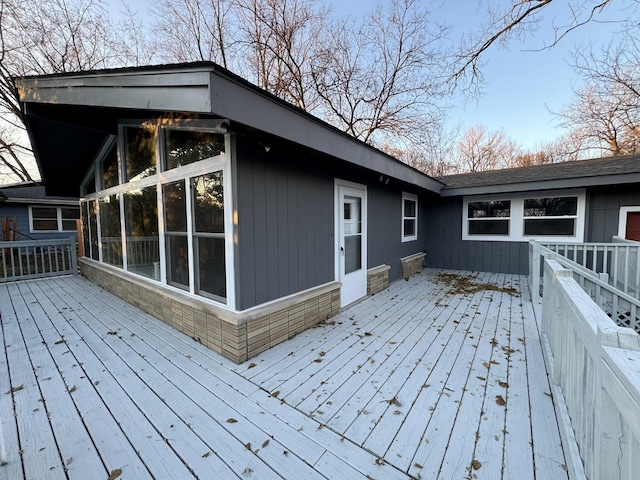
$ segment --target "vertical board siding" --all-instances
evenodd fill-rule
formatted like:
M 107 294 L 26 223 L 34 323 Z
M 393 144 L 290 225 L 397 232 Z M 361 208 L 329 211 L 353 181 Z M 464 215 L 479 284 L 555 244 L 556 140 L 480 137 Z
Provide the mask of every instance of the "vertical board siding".
M 589 209 L 587 217 L 585 237 L 585 241 L 602 243 L 607 242 L 611 242 L 613 236 L 618 234 L 618 228 L 620 207 L 629 206 L 636 206 L 640 205 L 640 191 L 635 187 L 617 186 L 613 187 L 594 189 L 590 189 L 587 194 Z
M 422 209 L 426 208 L 426 203 L 419 198 L 418 211 L 418 240 L 407 242 L 402 242 L 402 190 L 397 187 L 374 182 L 367 187 L 368 209 L 368 268 L 374 267 L 385 264 L 390 266 L 389 275 L 389 282 L 399 279 L 401 275 L 400 259 L 407 256 L 424 251 L 425 239 L 427 230 L 421 214 Z
M 333 168 L 323 170 L 322 165 L 311 163 L 302 150 L 273 147 L 269 153 L 243 139 L 237 144 L 237 180 L 238 238 L 237 251 L 240 266 L 237 281 L 237 309 L 244 309 L 323 284 L 334 280 L 333 251 L 333 220 L 334 215 Z
M 425 244 L 427 267 L 438 268 L 516 274 L 528 274 L 528 251 L 526 242 L 472 241 L 462 241 L 462 222 L 463 208 L 462 197 L 456 198 L 443 198 L 427 205 L 420 217 L 421 221 L 429 224 Z

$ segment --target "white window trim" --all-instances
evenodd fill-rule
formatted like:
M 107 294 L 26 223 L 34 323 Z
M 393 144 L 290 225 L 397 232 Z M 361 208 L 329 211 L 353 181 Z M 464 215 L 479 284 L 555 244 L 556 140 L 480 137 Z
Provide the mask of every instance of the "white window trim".
M 474 196 L 463 196 L 462 235 L 462 240 L 475 241 L 493 241 L 524 242 L 535 240 L 542 242 L 561 242 L 566 243 L 571 242 L 580 243 L 584 242 L 584 236 L 586 204 L 586 196 L 584 188 L 549 192 L 532 192 L 513 194 L 505 194 Z M 524 236 L 524 200 L 534 198 L 546 198 L 567 197 L 575 195 L 578 199 L 575 232 L 574 236 Z M 468 203 L 473 202 L 490 201 L 493 200 L 510 200 L 509 235 L 468 235 Z M 506 219 L 506 217 L 497 217 L 496 219 Z
M 405 192 L 402 192 L 401 213 L 401 240 L 404 244 L 404 242 L 416 241 L 418 238 L 418 206 L 419 204 L 417 195 Z M 404 206 L 405 200 L 415 201 L 415 217 L 405 217 L 404 212 Z M 413 219 L 415 223 L 415 234 L 407 236 L 404 231 L 404 224 L 406 219 Z
M 619 215 L 618 234 L 619 237 L 625 239 L 626 237 L 626 231 L 627 217 L 628 213 L 640 212 L 640 206 L 626 206 L 624 207 L 620 207 Z
M 64 230 L 62 220 L 62 208 L 76 208 L 80 211 L 79 203 L 78 206 L 74 205 L 64 206 L 40 205 L 29 206 L 28 209 L 29 225 L 29 229 L 30 233 L 38 234 L 49 233 L 75 233 L 77 229 L 69 230 Z M 57 229 L 53 230 L 48 230 L 34 229 L 33 222 L 34 219 L 32 209 L 35 208 L 55 208 L 56 210 Z
M 237 230 L 237 214 L 233 205 L 232 158 L 235 150 L 231 134 L 225 134 L 225 152 L 217 156 L 167 171 L 161 170 L 161 157 L 163 150 L 160 143 L 161 139 L 162 120 L 159 120 L 156 136 L 156 173 L 148 177 L 137 179 L 86 195 L 80 199 L 84 202 L 100 199 L 113 194 L 119 194 L 123 264 L 123 271 L 152 283 L 160 283 L 165 288 L 188 294 L 201 301 L 209 302 L 223 309 L 236 312 L 236 302 L 234 261 Z M 145 277 L 127 270 L 126 255 L 126 234 L 123 211 L 123 199 L 126 192 L 156 185 L 159 200 L 161 197 L 162 184 L 184 179 L 188 184 L 191 177 L 222 170 L 225 208 L 225 237 L 226 303 L 195 293 L 194 282 L 190 282 L 189 291 L 172 286 L 166 280 L 166 253 L 163 240 L 165 232 L 163 219 L 164 209 L 160 199 L 158 207 L 158 226 L 160 242 L 160 281 Z M 126 122 L 119 125 L 118 165 L 119 179 L 123 179 L 122 164 L 120 153 L 124 147 L 122 129 L 126 127 L 140 127 L 141 123 Z M 199 121 L 191 124 L 194 130 L 216 131 L 221 128 L 222 123 L 218 121 Z M 188 195 L 187 214 L 189 232 L 192 226 L 190 195 Z M 98 210 L 97 222 L 99 243 L 101 239 L 100 219 Z M 102 157 L 97 157 L 93 165 L 100 165 Z M 193 278 L 194 265 L 190 264 L 190 278 Z M 193 248 L 191 236 L 189 234 L 189 249 Z M 101 249 L 99 249 L 99 261 L 103 262 Z M 85 182 L 89 179 L 91 172 L 85 176 Z M 171 128 L 177 128 L 172 123 Z

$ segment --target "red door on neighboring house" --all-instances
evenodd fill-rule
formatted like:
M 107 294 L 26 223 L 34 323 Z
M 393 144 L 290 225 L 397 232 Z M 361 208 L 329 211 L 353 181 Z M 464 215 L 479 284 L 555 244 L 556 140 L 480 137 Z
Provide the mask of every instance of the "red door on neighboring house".
M 626 234 L 625 238 L 631 240 L 640 241 L 640 212 L 628 212 L 627 215 L 626 230 Z

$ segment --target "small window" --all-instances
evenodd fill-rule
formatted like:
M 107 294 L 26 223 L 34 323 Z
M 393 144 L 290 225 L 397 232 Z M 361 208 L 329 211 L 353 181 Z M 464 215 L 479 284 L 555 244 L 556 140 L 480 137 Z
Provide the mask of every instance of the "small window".
M 403 192 L 402 201 L 402 242 L 414 241 L 418 239 L 417 230 L 417 219 L 418 203 L 417 196 Z
M 468 222 L 468 235 L 489 235 L 504 236 L 509 235 L 509 231 L 511 212 L 511 202 L 508 200 L 494 201 L 469 202 L 467 214 Z
M 31 229 L 32 232 L 76 232 L 76 221 L 80 216 L 80 211 L 79 207 L 30 207 Z
M 576 227 L 578 204 L 578 197 L 547 197 L 545 198 L 536 198 L 524 199 L 524 225 L 523 234 L 527 237 L 536 236 L 573 237 L 576 233 Z

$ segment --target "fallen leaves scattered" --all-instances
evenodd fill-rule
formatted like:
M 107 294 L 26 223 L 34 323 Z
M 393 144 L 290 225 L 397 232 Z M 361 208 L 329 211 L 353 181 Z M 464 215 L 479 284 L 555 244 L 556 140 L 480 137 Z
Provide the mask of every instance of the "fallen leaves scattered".
M 509 386 L 510 385 L 506 382 L 500 381 L 498 381 L 499 386 L 503 387 L 504 388 L 508 388 Z
M 22 383 L 21 385 L 14 387 L 13 387 L 6 393 L 8 394 L 12 394 L 22 390 L 24 387 L 24 385 Z
M 500 406 L 502 406 L 506 405 L 506 401 L 505 400 L 501 395 L 496 395 L 496 404 Z
M 248 369 L 249 369 L 253 368 L 257 366 L 255 363 L 250 363 L 248 367 Z
M 206 458 L 210 456 L 211 452 L 209 451 L 208 451 L 202 455 L 202 458 Z
M 472 462 L 472 468 L 475 470 L 479 470 L 482 466 L 481 462 L 476 459 L 475 458 Z
M 77 389 L 78 388 L 74 385 L 72 386 L 68 389 L 69 394 L 70 393 L 72 393 L 76 391 Z
M 233 418 L 229 418 L 225 421 L 228 423 L 237 423 L 237 420 Z

